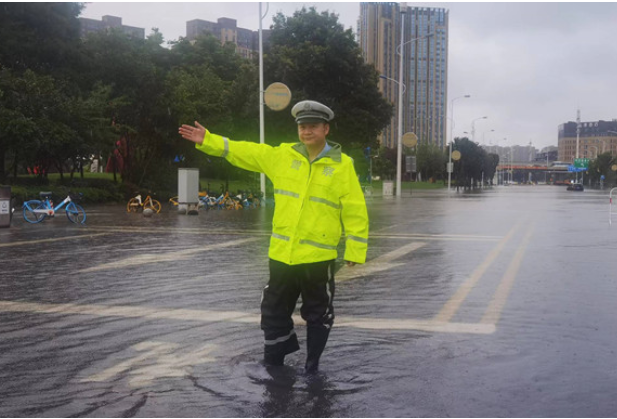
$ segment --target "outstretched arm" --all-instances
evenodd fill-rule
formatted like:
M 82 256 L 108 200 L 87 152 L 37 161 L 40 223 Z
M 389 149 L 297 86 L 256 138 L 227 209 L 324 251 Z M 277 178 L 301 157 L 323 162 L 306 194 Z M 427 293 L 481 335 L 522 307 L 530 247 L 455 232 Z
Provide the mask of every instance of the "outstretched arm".
M 271 178 L 273 168 L 276 162 L 272 147 L 268 145 L 241 141 L 232 141 L 225 137 L 211 133 L 203 126 L 199 122 L 195 121 L 195 126 L 183 124 L 179 129 L 179 134 L 184 138 L 194 143 L 197 149 L 207 154 L 225 158 L 228 162 L 237 167 L 247 170 L 264 173 Z

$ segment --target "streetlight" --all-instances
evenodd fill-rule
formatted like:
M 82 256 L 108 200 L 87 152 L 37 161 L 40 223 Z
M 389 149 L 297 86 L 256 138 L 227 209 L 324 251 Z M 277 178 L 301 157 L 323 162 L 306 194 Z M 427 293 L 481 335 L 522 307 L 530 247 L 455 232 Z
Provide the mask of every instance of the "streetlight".
M 482 144 L 485 144 L 485 133 L 490 132 L 488 133 L 493 132 L 495 132 L 495 130 L 493 129 L 488 131 L 483 131 L 482 136 Z
M 402 197 L 401 168 L 402 170 L 402 140 L 403 130 L 402 126 L 403 112 L 403 75 L 404 53 L 403 46 L 408 43 L 422 39 L 428 38 L 433 35 L 432 33 L 425 36 L 412 39 L 406 42 L 404 40 L 405 10 L 401 10 L 401 39 L 399 47 L 396 49 L 401 49 L 398 53 L 400 57 L 399 60 L 399 77 L 398 118 L 398 131 L 397 154 L 396 195 L 398 197 Z
M 406 85 L 401 81 L 397 81 L 391 78 L 384 75 L 378 76 L 383 79 L 391 81 L 395 83 L 399 86 L 398 101 L 398 117 L 397 132 L 398 136 L 397 147 L 397 161 L 396 196 L 399 197 L 401 196 L 401 176 L 402 154 L 402 97 L 406 89 Z M 401 57 L 401 68 L 402 66 L 402 55 Z
M 379 77 L 386 80 L 391 81 L 394 83 L 399 84 L 399 81 L 396 80 L 391 78 L 384 75 L 379 75 Z M 403 84 L 403 94 L 406 90 L 406 86 L 407 85 Z
M 269 10 L 269 4 L 267 4 L 267 8 L 265 14 L 262 14 L 262 1 L 259 4 L 259 13 L 260 17 L 259 24 L 259 89 L 260 93 L 259 97 L 260 127 L 260 144 L 264 144 L 265 140 L 264 115 L 264 87 L 263 64 L 263 39 L 262 22 Z M 266 194 L 266 189 L 265 174 L 260 172 L 260 187 L 263 200 L 265 204 Z
M 503 165 L 504 167 L 504 164 L 501 160 L 501 156 L 502 152 L 501 148 L 502 148 L 499 144 L 500 141 L 505 141 L 508 139 L 504 138 L 500 140 L 495 140 L 494 151 L 493 149 L 493 154 L 497 154 L 500 161 L 499 164 Z M 498 186 L 499 184 L 499 172 L 498 170 L 496 174 L 497 178 L 496 182 Z M 503 168 L 502 170 L 502 185 L 504 180 L 503 177 Z M 501 150 L 496 150 L 499 148 Z
M 448 175 L 448 193 L 451 189 L 451 175 L 453 170 L 452 155 L 453 131 L 455 123 L 454 120 L 454 101 L 461 98 L 470 98 L 470 95 L 465 95 L 456 97 L 451 100 L 451 126 L 450 135 L 449 152 Z
M 484 119 L 488 119 L 487 115 L 482 117 L 477 118 L 473 120 L 472 121 L 471 126 L 472 128 L 471 133 L 472 137 L 472 141 L 476 142 L 475 141 L 475 121 L 477 120 Z

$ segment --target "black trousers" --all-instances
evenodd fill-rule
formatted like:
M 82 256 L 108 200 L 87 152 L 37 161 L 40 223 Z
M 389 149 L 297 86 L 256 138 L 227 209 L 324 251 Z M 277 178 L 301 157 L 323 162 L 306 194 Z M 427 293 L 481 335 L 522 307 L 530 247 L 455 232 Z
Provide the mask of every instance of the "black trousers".
M 301 315 L 307 324 L 307 366 L 311 365 L 316 366 L 325 347 L 334 318 L 333 301 L 335 288 L 334 281 L 334 260 L 296 265 L 288 265 L 278 261 L 270 260 L 270 281 L 263 291 L 261 306 L 261 328 L 264 332 L 265 340 L 264 351 L 266 358 L 281 357 L 299 350 L 298 340 L 294 330 L 292 315 L 300 294 L 302 297 Z

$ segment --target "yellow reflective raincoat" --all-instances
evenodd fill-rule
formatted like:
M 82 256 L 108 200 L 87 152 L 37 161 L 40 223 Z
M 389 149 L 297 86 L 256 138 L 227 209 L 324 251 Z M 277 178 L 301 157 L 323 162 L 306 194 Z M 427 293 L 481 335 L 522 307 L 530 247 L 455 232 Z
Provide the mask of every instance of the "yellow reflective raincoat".
M 292 265 L 337 259 L 336 249 L 341 237 L 341 226 L 345 232 L 345 261 L 365 263 L 368 239 L 368 217 L 364 196 L 355 172 L 352 159 L 343 153 L 339 144 L 329 142 L 332 148 L 322 157 L 310 162 L 306 148 L 302 143 L 286 143 L 276 147 L 249 142 L 232 141 L 227 138 L 206 131 L 203 143 L 195 145 L 197 149 L 210 155 L 223 157 L 232 164 L 243 169 L 264 173 L 272 182 L 274 187 L 275 207 L 269 253 L 269 258 Z

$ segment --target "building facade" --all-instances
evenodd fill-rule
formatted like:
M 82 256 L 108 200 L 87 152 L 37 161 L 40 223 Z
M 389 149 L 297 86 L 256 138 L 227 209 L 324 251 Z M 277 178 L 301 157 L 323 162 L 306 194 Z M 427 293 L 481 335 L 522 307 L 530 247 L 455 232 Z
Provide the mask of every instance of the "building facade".
M 578 137 L 579 137 L 578 158 L 596 158 L 599 154 L 610 152 L 612 156 L 617 156 L 617 118 L 610 121 L 606 121 L 580 122 Z M 577 122 L 570 121 L 558 126 L 558 161 L 572 162 L 577 154 L 576 150 L 577 136 Z
M 382 95 L 398 107 L 399 56 L 397 49 L 401 43 L 401 23 L 404 18 L 403 61 L 403 133 L 412 132 L 416 134 L 420 143 L 432 143 L 444 148 L 446 143 L 447 113 L 448 43 L 449 14 L 447 10 L 441 8 L 409 7 L 404 3 L 361 3 L 358 29 L 359 41 L 365 61 L 373 64 L 382 76 L 379 87 Z M 390 123 L 382 133 L 380 140 L 382 144 L 391 148 L 396 147 L 398 135 L 398 110 Z
M 196 19 L 186 22 L 186 36 L 188 40 L 193 41 L 199 36 L 204 33 L 210 33 L 218 39 L 222 45 L 228 42 L 233 42 L 236 46 L 236 53 L 243 57 L 248 59 L 257 55 L 259 50 L 259 35 L 258 31 L 250 31 L 252 30 L 237 27 L 237 20 L 229 18 L 219 18 L 217 22 L 213 22 L 199 19 Z M 266 42 L 270 32 L 269 30 L 263 30 L 263 42 Z
M 90 33 L 92 33 L 117 29 L 134 38 L 141 39 L 145 39 L 145 29 L 124 25 L 122 23 L 122 18 L 114 16 L 107 15 L 102 17 L 102 21 L 99 21 L 94 19 L 79 17 L 81 37 L 84 38 Z

